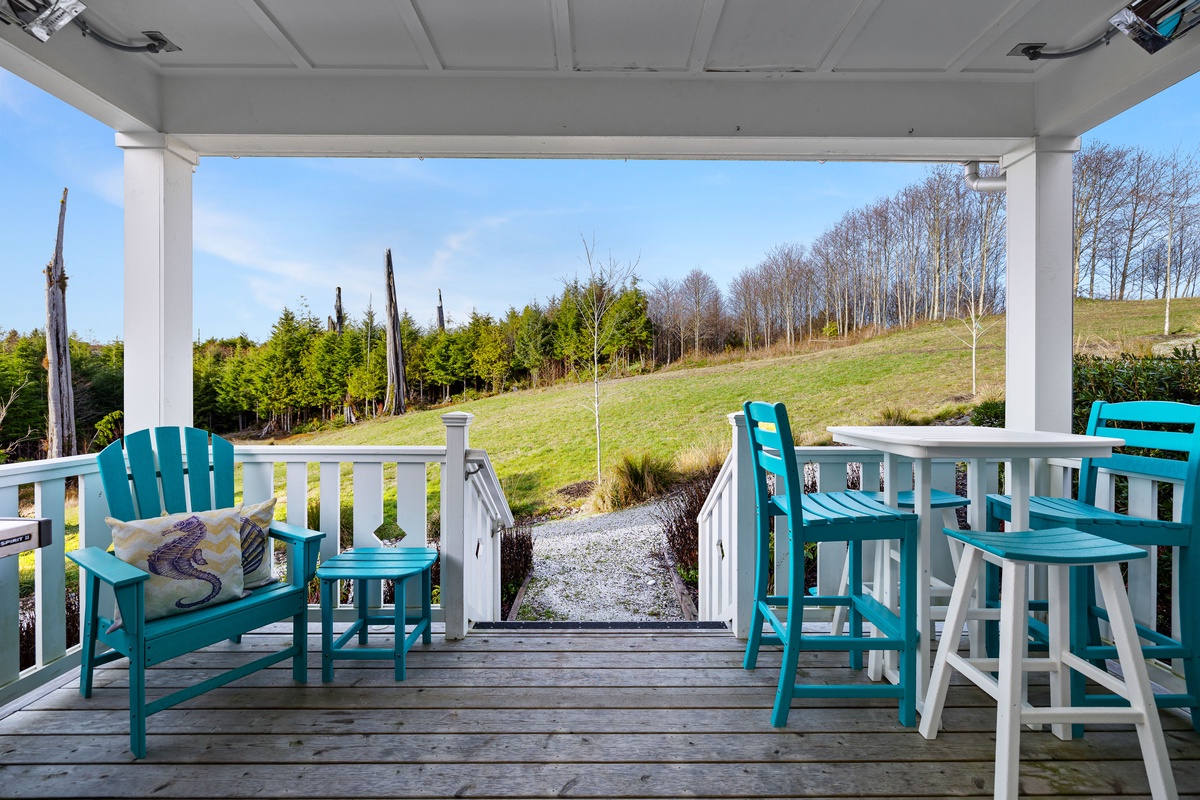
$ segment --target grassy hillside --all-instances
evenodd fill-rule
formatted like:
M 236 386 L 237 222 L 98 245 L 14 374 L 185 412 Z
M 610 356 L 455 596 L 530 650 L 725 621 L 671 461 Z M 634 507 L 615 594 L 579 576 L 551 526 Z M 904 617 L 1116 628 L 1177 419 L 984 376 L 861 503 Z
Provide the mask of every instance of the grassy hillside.
M 606 465 L 620 452 L 654 451 L 667 456 L 716 441 L 727 443 L 732 432 L 725 417 L 747 399 L 779 400 L 788 404 L 799 443 L 827 441 L 826 425 L 879 423 L 885 408 L 922 414 L 971 408 L 970 351 L 951 332 L 965 332 L 960 321 L 880 335 L 844 347 L 694 368 L 680 368 L 604 383 L 602 432 Z M 515 392 L 451 407 L 476 415 L 470 433 L 472 446 L 486 449 L 503 481 L 514 511 L 520 514 L 567 503 L 554 490 L 594 476 L 592 421 L 581 387 L 566 385 L 545 389 Z M 1080 302 L 1076 317 L 1076 342 L 1136 350 L 1162 332 L 1161 301 L 1116 303 Z M 442 408 L 304 438 L 314 444 L 437 444 L 443 441 Z M 978 397 L 1002 394 L 1004 382 L 1004 327 L 1002 318 L 980 341 Z M 1200 332 L 1199 298 L 1174 302 L 1173 316 L 1179 337 Z

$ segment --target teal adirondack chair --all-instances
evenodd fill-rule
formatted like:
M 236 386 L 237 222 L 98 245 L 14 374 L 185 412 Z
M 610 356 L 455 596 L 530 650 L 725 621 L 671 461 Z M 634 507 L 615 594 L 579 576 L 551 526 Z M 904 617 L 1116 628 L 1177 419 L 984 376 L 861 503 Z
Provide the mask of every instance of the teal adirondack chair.
M 746 402 L 743 406 L 754 470 L 756 509 L 756 567 L 754 608 L 743 667 L 754 670 L 761 644 L 783 645 L 784 651 L 771 723 L 775 727 L 786 726 L 793 697 L 890 697 L 899 699 L 899 721 L 907 727 L 915 724 L 917 630 L 916 601 L 918 517 L 910 512 L 899 511 L 857 491 L 804 494 L 786 408 L 780 403 Z M 860 683 L 807 685 L 795 683 L 801 651 L 848 651 L 851 669 L 862 670 L 863 651 L 896 650 L 899 654 L 899 680 L 897 685 Z M 863 541 L 900 540 L 900 613 L 895 613 L 862 590 Z M 829 596 L 809 595 L 804 586 L 805 544 L 828 541 L 848 542 L 848 589 L 845 595 Z M 788 536 L 789 548 L 788 568 L 790 595 L 768 595 L 771 525 L 775 517 L 783 517 L 787 525 L 776 525 L 776 537 Z M 820 635 L 803 632 L 803 609 L 809 606 L 848 607 L 850 634 Z M 869 622 L 883 635 L 864 638 L 863 621 Z M 768 472 L 775 477 L 775 494 L 767 485 Z M 773 634 L 763 634 L 764 624 L 769 624 Z M 781 620 L 777 608 L 786 608 Z
M 1127 445 L 1108 458 L 1083 459 L 1080 469 L 1078 499 L 1033 496 L 1030 503 L 1030 527 L 1034 529 L 1070 527 L 1128 545 L 1175 547 L 1178 575 L 1179 638 L 1173 638 L 1141 625 L 1137 628 L 1145 658 L 1182 660 L 1186 692 L 1155 695 L 1157 706 L 1191 708 L 1193 727 L 1200 732 L 1200 542 L 1197 538 L 1200 507 L 1200 406 L 1174 402 L 1140 401 L 1118 403 L 1094 402 L 1086 431 L 1090 435 L 1111 436 L 1124 439 Z M 1184 482 L 1180 522 L 1131 517 L 1095 507 L 1098 472 L 1103 469 L 1134 473 L 1165 481 Z M 1073 652 L 1098 664 L 1115 657 L 1115 649 L 1100 642 L 1098 621 L 1108 618 L 1105 611 L 1097 606 L 1092 568 L 1082 566 L 1071 571 L 1072 610 L 1071 639 Z M 1011 520 L 1010 497 L 990 494 L 987 503 L 988 530 L 997 530 L 999 520 Z M 1121 701 L 1108 694 L 1084 694 L 1084 677 L 1073 672 L 1072 698 L 1077 703 L 1105 705 Z
M 292 659 L 293 679 L 304 684 L 307 674 L 307 584 L 314 574 L 322 533 L 272 521 L 268 536 L 288 544 L 287 583 L 272 583 L 252 591 L 246 598 L 149 621 L 144 620 L 144 583 L 150 575 L 93 546 L 68 554 L 87 573 L 80 692 L 90 698 L 95 667 L 124 657 L 129 659 L 130 735 L 132 753 L 140 759 L 146 752 L 146 717 L 288 658 Z M 96 457 L 111 516 L 123 521 L 156 517 L 163 513 L 212 510 L 234 506 L 234 452 L 232 444 L 213 434 L 210 449 L 208 432 L 193 428 L 159 427 L 135 432 L 108 446 Z M 291 619 L 292 639 L 288 646 L 156 700 L 146 702 L 145 676 L 146 668 L 226 639 L 238 640 L 241 635 L 270 624 Z M 98 602 L 101 581 L 114 589 L 123 624 L 110 632 L 112 620 L 103 615 Z M 97 642 L 113 649 L 97 655 Z

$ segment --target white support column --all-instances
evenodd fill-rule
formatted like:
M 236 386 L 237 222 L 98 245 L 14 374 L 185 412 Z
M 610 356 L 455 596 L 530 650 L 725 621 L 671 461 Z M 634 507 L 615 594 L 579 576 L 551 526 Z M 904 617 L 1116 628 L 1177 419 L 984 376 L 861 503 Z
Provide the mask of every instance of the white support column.
M 1013 429 L 1069 432 L 1071 423 L 1073 317 L 1072 220 L 1072 155 L 1080 147 L 1078 138 L 1039 138 L 1000 160 L 1007 179 L 1007 286 L 1006 427 Z
M 197 154 L 164 134 L 117 133 L 116 144 L 124 150 L 125 252 L 124 293 L 124 365 L 125 429 L 131 430 L 160 425 L 192 425 L 192 369 L 193 302 L 192 293 L 192 173 L 199 160 Z
M 469 444 L 469 427 L 473 419 L 472 413 L 452 412 L 441 416 L 446 432 L 446 462 L 442 473 L 441 564 L 441 603 L 445 618 L 445 637 L 448 641 L 466 637 L 468 620 L 466 601 L 466 525 L 465 506 L 466 472 L 465 454 Z

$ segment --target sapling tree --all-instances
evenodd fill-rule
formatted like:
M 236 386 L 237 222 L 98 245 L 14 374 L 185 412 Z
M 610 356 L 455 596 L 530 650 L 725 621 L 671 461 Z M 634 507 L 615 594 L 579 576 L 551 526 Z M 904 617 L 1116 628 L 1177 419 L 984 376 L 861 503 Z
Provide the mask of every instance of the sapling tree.
M 621 264 L 610 256 L 604 262 L 598 256 L 594 239 L 590 243 L 583 237 L 584 263 L 588 274 L 583 282 L 578 274 L 571 280 L 563 279 L 567 295 L 571 295 L 577 310 L 585 351 L 576 353 L 572 365 L 572 371 L 581 387 L 589 392 L 586 405 L 593 414 L 596 452 L 596 466 L 597 482 L 602 477 L 601 405 L 601 381 L 606 373 L 601 370 L 601 354 L 617 334 L 617 322 L 609 312 L 625 290 L 629 280 L 633 277 L 638 261 Z

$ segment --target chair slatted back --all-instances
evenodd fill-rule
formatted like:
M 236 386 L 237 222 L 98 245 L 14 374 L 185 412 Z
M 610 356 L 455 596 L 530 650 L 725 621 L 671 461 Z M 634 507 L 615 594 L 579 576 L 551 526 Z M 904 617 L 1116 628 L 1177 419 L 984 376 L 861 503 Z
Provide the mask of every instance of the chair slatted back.
M 788 515 L 790 524 L 797 530 L 802 524 L 801 499 L 803 495 L 803 484 L 799 476 L 796 459 L 783 457 L 783 453 L 794 454 L 794 445 L 785 404 L 748 401 L 743 406 L 753 461 L 762 469 L 755 469 L 755 484 L 756 500 L 760 509 L 768 509 L 771 516 Z M 776 476 L 775 495 L 788 499 L 786 508 L 774 500 L 767 483 L 767 473 Z M 760 514 L 760 524 L 765 524 L 768 517 Z
M 160 427 L 135 431 L 108 446 L 96 457 L 111 517 L 127 521 L 189 511 L 202 511 L 234 506 L 234 452 L 232 444 L 217 435 L 212 435 L 210 448 L 208 432 L 196 428 Z
M 1102 469 L 1134 473 L 1165 481 L 1184 482 L 1184 493 L 1181 521 L 1189 526 L 1200 519 L 1197 507 L 1200 497 L 1196 481 L 1200 478 L 1200 406 L 1183 403 L 1159 401 L 1135 401 L 1116 403 L 1097 401 L 1092 406 L 1087 429 L 1087 435 L 1111 436 L 1124 439 L 1126 444 L 1109 458 L 1083 458 L 1080 473 L 1079 499 L 1095 504 L 1098 472 Z M 1178 454 L 1182 458 L 1175 458 L 1124 452 L 1131 448 Z M 1163 425 L 1183 428 L 1183 430 L 1150 430 L 1143 428 L 1142 424 Z

